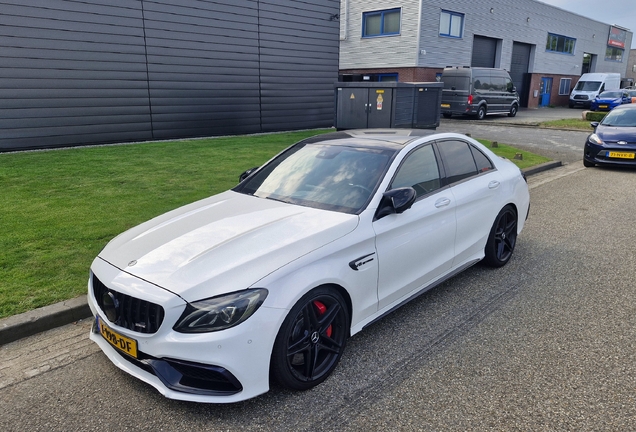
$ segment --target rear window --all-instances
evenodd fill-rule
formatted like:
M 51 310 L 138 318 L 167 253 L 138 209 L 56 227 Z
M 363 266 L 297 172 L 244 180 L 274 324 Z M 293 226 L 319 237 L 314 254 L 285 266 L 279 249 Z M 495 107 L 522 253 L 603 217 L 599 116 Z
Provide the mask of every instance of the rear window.
M 453 90 L 469 90 L 469 76 L 446 76 L 442 75 L 442 80 L 444 84 L 444 89 Z

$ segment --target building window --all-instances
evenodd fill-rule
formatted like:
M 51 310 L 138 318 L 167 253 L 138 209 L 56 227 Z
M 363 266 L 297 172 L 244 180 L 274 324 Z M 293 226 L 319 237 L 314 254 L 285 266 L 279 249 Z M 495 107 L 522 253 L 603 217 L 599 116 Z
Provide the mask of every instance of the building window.
M 559 95 L 568 95 L 570 94 L 571 82 L 571 78 L 561 78 L 560 80 L 559 91 Z
M 378 79 L 378 81 L 383 82 L 397 82 L 398 80 L 398 73 L 385 73 L 383 74 L 379 74 L 377 75 Z
M 576 39 L 560 35 L 554 34 L 549 33 L 548 36 L 546 46 L 546 51 L 562 53 L 569 54 L 574 54 Z
M 401 9 L 397 9 L 385 10 L 381 11 L 367 12 L 363 13 L 363 30 L 362 28 L 363 37 L 371 37 L 393 35 L 398 35 L 400 32 L 400 25 Z
M 462 37 L 463 23 L 464 19 L 464 15 L 459 13 L 448 11 L 442 10 L 440 17 L 440 23 L 439 34 L 442 36 L 460 38 Z
M 622 62 L 624 50 L 619 48 L 609 47 L 607 47 L 606 51 L 605 60 L 613 61 Z

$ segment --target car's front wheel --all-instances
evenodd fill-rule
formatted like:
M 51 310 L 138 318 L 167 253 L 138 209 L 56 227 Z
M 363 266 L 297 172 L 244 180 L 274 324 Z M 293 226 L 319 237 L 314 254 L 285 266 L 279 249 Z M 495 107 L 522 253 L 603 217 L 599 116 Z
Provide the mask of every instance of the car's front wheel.
M 513 104 L 508 114 L 509 117 L 515 117 L 517 113 L 518 109 L 518 106 L 515 104 Z
M 500 212 L 497 216 L 490 232 L 485 249 L 484 263 L 489 266 L 494 267 L 501 267 L 507 263 L 511 257 L 515 247 L 517 236 L 517 214 L 513 206 L 507 204 Z
M 290 311 L 283 323 L 276 338 L 271 358 L 271 375 L 278 383 L 287 388 L 295 390 L 305 390 L 313 387 L 324 381 L 336 367 L 343 353 L 349 332 L 349 312 L 343 297 L 332 287 L 319 287 L 309 292 L 298 301 Z

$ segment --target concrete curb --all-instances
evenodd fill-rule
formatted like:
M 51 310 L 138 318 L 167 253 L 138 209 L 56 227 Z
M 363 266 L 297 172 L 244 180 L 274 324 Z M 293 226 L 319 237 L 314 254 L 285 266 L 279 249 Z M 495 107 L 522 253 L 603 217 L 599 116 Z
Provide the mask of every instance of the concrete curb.
M 34 335 L 43 331 L 62 326 L 92 316 L 91 312 L 87 302 L 87 295 L 40 308 L 21 314 L 2 319 L 0 321 L 0 345 L 2 345 L 24 338 Z
M 529 176 L 552 169 L 562 166 L 562 161 L 551 161 L 531 167 L 523 169 L 521 170 L 525 175 Z
M 0 346 L 20 339 L 28 337 L 47 330 L 65 325 L 83 319 L 93 316 L 87 303 L 87 295 L 76 298 L 40 308 L 21 314 L 2 319 L 0 319 Z M 563 164 L 559 161 L 552 161 L 522 170 L 528 176 L 561 166 Z

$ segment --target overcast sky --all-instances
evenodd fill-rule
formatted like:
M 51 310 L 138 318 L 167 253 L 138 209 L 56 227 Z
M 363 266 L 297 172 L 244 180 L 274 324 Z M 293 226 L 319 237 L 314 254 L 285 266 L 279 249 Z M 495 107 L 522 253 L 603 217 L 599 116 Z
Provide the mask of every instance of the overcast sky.
M 628 29 L 633 33 L 636 32 L 636 1 L 632 0 L 538 0 L 544 3 L 559 7 L 560 8 L 608 24 L 615 24 Z M 636 37 L 632 37 L 632 49 L 636 49 Z

